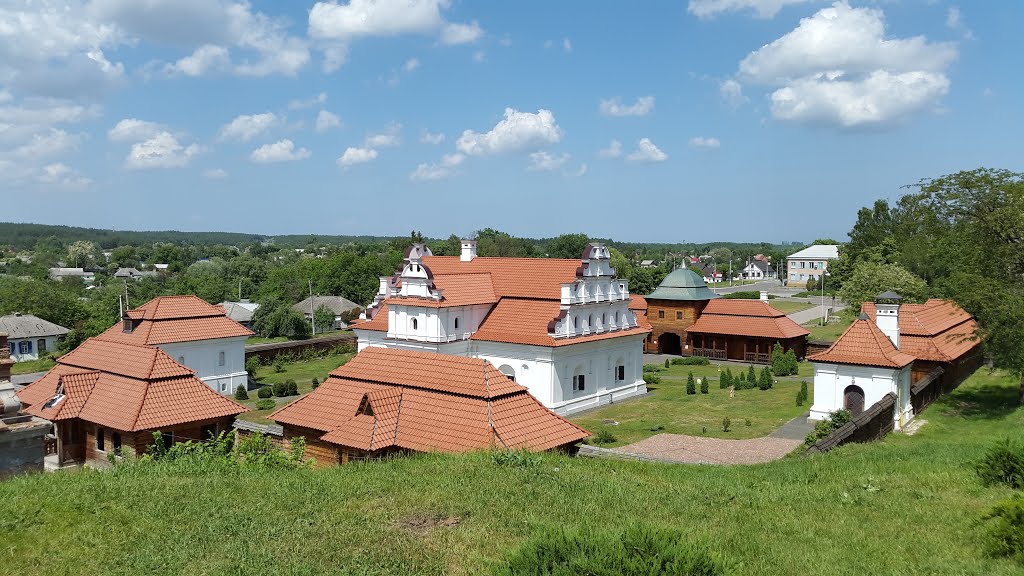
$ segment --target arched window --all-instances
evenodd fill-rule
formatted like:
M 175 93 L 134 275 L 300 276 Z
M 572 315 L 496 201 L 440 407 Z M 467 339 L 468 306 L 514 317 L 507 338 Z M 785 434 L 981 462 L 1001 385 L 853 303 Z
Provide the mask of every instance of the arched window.
M 515 371 L 510 365 L 505 364 L 499 367 L 499 371 L 510 379 L 515 381 L 516 377 Z
M 218 365 L 221 366 L 225 366 L 226 362 L 226 356 L 224 351 L 220 351 L 218 355 Z
M 602 313 L 601 319 L 601 323 L 602 327 L 606 325 L 606 314 Z
M 587 326 L 586 328 L 589 330 L 593 330 L 594 323 L 593 320 L 593 316 L 591 313 L 588 317 Z
M 579 317 L 577 316 L 573 318 L 573 322 L 574 330 L 578 331 L 579 329 Z
M 454 319 L 454 329 L 457 330 L 459 329 L 459 319 L 460 318 L 456 317 Z
M 179 356 L 177 360 L 179 364 L 180 364 L 184 365 L 185 361 L 185 360 L 184 356 Z
M 576 392 L 585 390 L 585 378 L 584 369 L 583 365 L 579 365 L 575 370 L 572 379 L 572 390 Z
M 418 328 L 418 319 L 412 317 L 411 322 L 411 326 L 412 330 L 417 330 Z

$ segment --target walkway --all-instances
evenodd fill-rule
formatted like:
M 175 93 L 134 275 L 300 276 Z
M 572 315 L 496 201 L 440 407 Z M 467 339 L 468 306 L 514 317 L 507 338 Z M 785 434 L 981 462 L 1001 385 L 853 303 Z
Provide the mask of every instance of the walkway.
M 823 317 L 824 313 L 820 304 L 811 308 L 786 315 L 797 324 L 803 325 L 814 320 L 819 320 Z M 843 304 L 837 303 L 833 307 L 828 299 L 825 308 L 830 308 L 830 315 L 833 315 L 844 308 Z
M 763 463 L 783 458 L 801 445 L 813 426 L 807 423 L 806 414 L 788 422 L 767 437 L 742 440 L 732 440 L 663 433 L 632 444 L 613 449 L 618 453 L 646 456 L 678 463 L 731 465 Z

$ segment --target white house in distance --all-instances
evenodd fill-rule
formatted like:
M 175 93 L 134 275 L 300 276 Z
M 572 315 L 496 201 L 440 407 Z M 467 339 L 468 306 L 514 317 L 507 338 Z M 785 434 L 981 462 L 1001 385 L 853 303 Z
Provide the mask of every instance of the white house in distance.
M 743 279 L 769 279 L 777 277 L 777 273 L 771 263 L 766 260 L 753 260 L 746 265 L 742 272 Z
M 10 315 L 0 316 L 0 332 L 8 334 L 8 344 L 11 358 L 16 362 L 34 360 L 38 359 L 41 353 L 57 350 L 58 340 L 68 333 L 69 329 L 29 314 L 15 313 Z
M 790 255 L 787 259 L 788 264 L 787 270 L 788 286 L 804 284 L 813 277 L 819 284 L 827 269 L 828 262 L 839 258 L 838 245 L 813 245 Z
M 822 420 L 838 409 L 846 409 L 856 416 L 891 392 L 897 396 L 897 408 L 894 415 L 896 429 L 902 429 L 914 416 L 911 401 L 911 387 L 913 355 L 900 351 L 899 346 L 900 335 L 899 312 L 901 297 L 889 291 L 878 296 L 874 322 L 864 312 L 828 350 L 808 358 L 814 365 L 814 395 L 809 420 Z
M 239 385 L 248 386 L 248 377 L 245 367 L 244 349 L 246 339 L 254 333 L 228 317 L 222 308 L 212 305 L 193 295 L 158 297 L 135 309 L 126 312 L 121 322 L 99 335 L 95 339 L 141 345 L 148 345 L 160 348 L 179 363 L 195 371 L 197 376 L 214 390 L 223 394 L 232 394 Z
M 381 277 L 379 293 L 353 328 L 357 335 L 359 351 L 372 346 L 428 351 L 485 359 L 524 387 L 547 407 L 563 415 L 647 392 L 642 373 L 642 346 L 650 324 L 629 309 L 630 299 L 627 280 L 615 278 L 607 248 L 598 244 L 588 244 L 580 259 L 504 258 L 476 257 L 476 241 L 463 240 L 460 257 L 436 257 L 421 243 L 408 249 L 403 269 L 393 277 Z

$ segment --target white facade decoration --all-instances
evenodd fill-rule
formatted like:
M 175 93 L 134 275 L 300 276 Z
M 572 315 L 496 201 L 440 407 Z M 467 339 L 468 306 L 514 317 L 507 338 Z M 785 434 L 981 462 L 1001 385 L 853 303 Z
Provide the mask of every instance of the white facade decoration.
M 155 345 L 174 359 L 189 368 L 196 371 L 196 376 L 217 392 L 224 394 L 233 394 L 238 386 L 242 385 L 248 388 L 248 375 L 245 369 L 245 359 L 244 354 L 246 337 L 234 337 Z
M 430 269 L 420 259 L 430 251 L 422 246 L 411 248 L 399 278 L 381 278 L 380 288 L 364 319 L 387 300 L 387 331 L 354 329 L 358 337 L 358 350 L 373 346 L 426 351 L 485 359 L 526 388 L 543 404 L 557 413 L 564 415 L 646 393 L 647 389 L 642 374 L 644 333 L 571 343 L 573 338 L 636 329 L 638 320 L 629 307 L 628 281 L 614 277 L 607 248 L 593 244 L 582 260 L 576 281 L 560 285 L 559 314 L 549 326 L 548 334 L 559 343 L 555 347 L 471 339 L 497 303 L 456 306 L 437 305 L 443 300 L 442 291 L 432 286 Z M 471 262 L 476 258 L 475 243 L 463 242 L 460 262 Z M 402 296 L 414 297 L 407 302 L 400 301 Z

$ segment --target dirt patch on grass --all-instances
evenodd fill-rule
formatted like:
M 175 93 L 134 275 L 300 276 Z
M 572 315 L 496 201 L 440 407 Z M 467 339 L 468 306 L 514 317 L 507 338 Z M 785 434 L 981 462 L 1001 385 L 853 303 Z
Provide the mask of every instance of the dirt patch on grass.
M 453 527 L 459 525 L 462 521 L 462 517 L 452 516 L 443 516 L 418 514 L 404 518 L 399 521 L 399 526 L 412 533 L 420 536 L 424 536 L 436 529 Z

